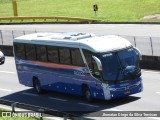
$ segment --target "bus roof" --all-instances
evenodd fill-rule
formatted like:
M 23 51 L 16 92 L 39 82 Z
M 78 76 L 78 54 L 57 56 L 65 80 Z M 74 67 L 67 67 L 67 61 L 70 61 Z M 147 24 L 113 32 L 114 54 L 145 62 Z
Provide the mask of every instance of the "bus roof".
M 106 52 L 113 51 L 130 47 L 131 46 L 132 46 L 130 42 L 127 40 L 121 37 L 113 35 L 101 36 L 96 36 L 93 34 L 87 33 L 69 32 L 64 32 L 60 33 L 36 33 L 22 36 L 18 37 L 13 40 L 14 42 L 23 43 L 27 43 L 47 45 L 61 46 L 66 47 L 76 47 L 90 50 L 91 51 L 96 53 L 97 52 Z

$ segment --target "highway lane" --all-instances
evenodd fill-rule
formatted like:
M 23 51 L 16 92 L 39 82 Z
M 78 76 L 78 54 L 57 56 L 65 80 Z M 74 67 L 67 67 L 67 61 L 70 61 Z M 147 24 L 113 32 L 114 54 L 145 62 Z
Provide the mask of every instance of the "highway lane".
M 16 80 L 18 80 L 15 66 L 15 62 L 13 57 L 6 57 L 5 64 L 0 66 L 0 87 L 1 85 L 0 90 L 0 92 L 3 93 L 3 92 L 8 93 L 6 92 L 12 93 L 18 91 L 16 90 L 21 90 L 26 89 L 26 87 L 19 84 L 20 83 Z
M 6 57 L 6 62 L 5 64 L 0 66 L 0 99 L 4 99 L 13 101 L 23 103 L 39 106 L 62 111 L 73 112 L 73 113 L 81 111 L 81 114 L 84 115 L 83 111 L 88 114 L 93 112 L 94 111 L 98 112 L 99 111 L 160 111 L 160 87 L 159 89 L 160 83 L 160 72 L 158 71 L 152 71 L 142 70 L 143 81 L 144 85 L 144 91 L 141 93 L 136 94 L 129 97 L 125 99 L 120 99 L 112 101 L 104 101 L 96 100 L 95 102 L 91 103 L 86 102 L 82 97 L 65 94 L 58 93 L 54 92 L 48 92 L 44 94 L 40 95 L 35 93 L 34 89 L 19 84 L 14 63 L 14 58 L 12 57 Z M 145 119 L 159 119 L 157 118 L 142 118 Z

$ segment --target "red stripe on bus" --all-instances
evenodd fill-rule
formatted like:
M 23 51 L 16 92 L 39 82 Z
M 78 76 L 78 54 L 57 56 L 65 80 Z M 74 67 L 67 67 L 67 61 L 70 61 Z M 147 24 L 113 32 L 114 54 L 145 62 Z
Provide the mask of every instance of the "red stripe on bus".
M 51 63 L 38 61 L 31 61 L 32 63 L 40 65 L 51 68 L 63 68 L 67 69 L 80 68 L 79 66 L 69 65 L 60 64 L 56 63 Z

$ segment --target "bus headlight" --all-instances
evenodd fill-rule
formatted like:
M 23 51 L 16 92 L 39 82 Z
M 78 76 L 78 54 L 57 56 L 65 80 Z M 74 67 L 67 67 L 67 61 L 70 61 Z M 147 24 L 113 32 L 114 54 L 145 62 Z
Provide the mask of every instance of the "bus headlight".
M 116 88 L 111 88 L 108 90 L 112 91 L 116 91 Z

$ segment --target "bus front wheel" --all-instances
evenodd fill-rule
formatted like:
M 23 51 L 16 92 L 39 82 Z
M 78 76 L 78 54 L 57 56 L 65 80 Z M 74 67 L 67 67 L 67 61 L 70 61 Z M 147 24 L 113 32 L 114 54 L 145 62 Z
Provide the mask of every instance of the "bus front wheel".
M 41 94 L 42 92 L 41 86 L 39 80 L 37 79 L 33 79 L 33 85 L 35 89 L 37 92 L 37 93 Z
M 92 102 L 93 100 L 93 98 L 92 98 L 90 90 L 87 88 L 86 87 L 84 91 L 84 95 L 85 99 L 89 102 Z

